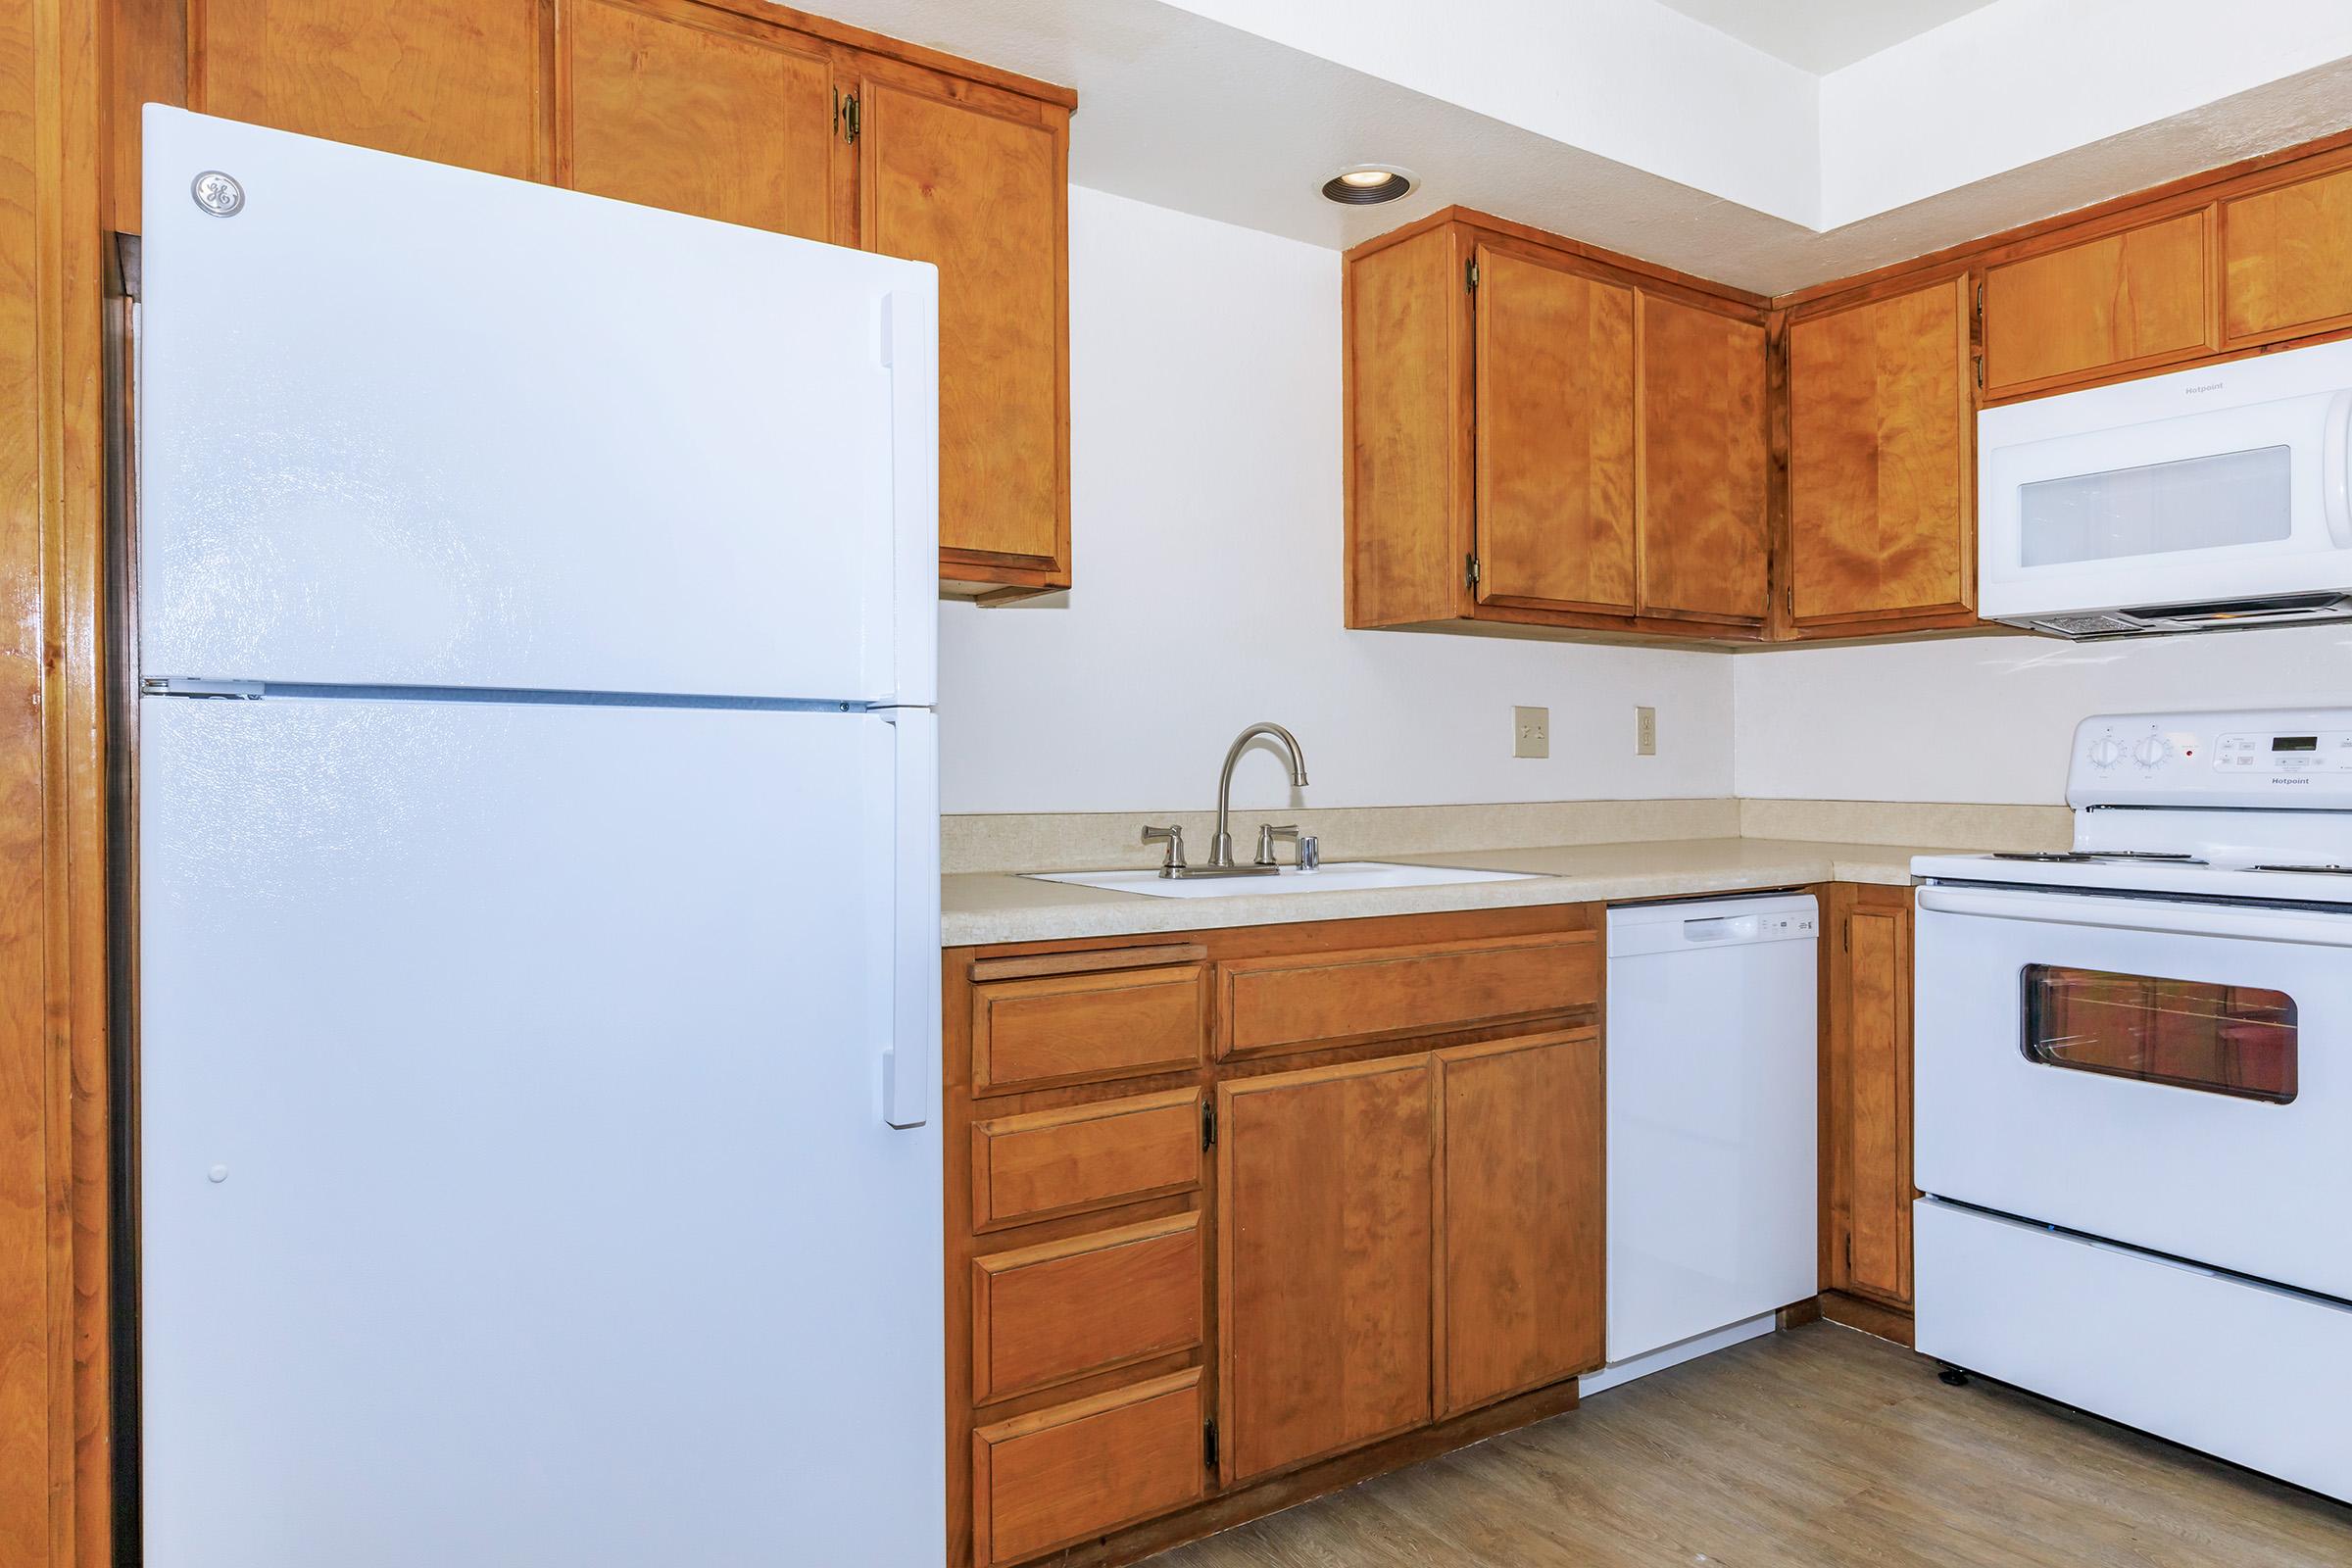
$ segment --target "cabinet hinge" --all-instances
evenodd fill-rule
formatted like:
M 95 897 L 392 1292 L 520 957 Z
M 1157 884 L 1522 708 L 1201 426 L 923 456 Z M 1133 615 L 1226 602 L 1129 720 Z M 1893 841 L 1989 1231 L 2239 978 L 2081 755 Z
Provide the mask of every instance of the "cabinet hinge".
M 1794 616 L 1793 596 L 1793 583 L 1785 586 L 1784 599 L 1786 612 L 1788 618 L 1793 620 Z
M 1975 313 L 1980 323 L 1983 321 L 1984 306 L 1984 284 L 1980 282 L 1976 285 L 1975 294 Z
M 1201 1109 L 1201 1148 L 1205 1150 L 1215 1147 L 1217 1138 L 1217 1117 L 1214 1102 L 1204 1101 Z
M 1476 259 L 1472 258 L 1466 262 L 1466 291 L 1475 292 L 1480 284 L 1480 269 Z
M 1984 384 L 1984 357 L 1980 354 L 1974 357 L 1974 366 L 1976 385 L 1981 389 Z
M 1203 1424 L 1202 1446 L 1204 1468 L 1213 1471 L 1218 1468 L 1220 1456 L 1218 1428 L 1216 1422 L 1212 1420 Z
M 858 140 L 861 127 L 859 98 L 854 94 L 845 95 L 835 88 L 835 115 L 836 130 L 846 142 L 855 143 Z
M 1474 554 L 1465 556 L 1465 585 L 1474 591 L 1479 587 L 1481 580 L 1481 564 L 1478 557 Z
M 1841 951 L 1850 956 L 1851 950 L 1851 923 L 1850 918 L 1840 923 Z

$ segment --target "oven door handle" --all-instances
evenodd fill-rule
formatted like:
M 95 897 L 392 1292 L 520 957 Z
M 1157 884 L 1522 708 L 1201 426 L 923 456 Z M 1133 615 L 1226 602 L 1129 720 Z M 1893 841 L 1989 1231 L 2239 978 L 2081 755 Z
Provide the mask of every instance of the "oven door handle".
M 2100 928 L 2352 948 L 2352 910 L 2338 915 L 2256 907 L 2184 904 L 2154 899 L 2097 898 L 1927 886 L 1917 892 L 1917 906 L 1925 911 Z
M 1986 919 L 2030 919 L 2053 926 L 2095 926 L 2106 931 L 2164 931 L 2181 936 L 2221 936 L 2250 943 L 2302 943 L 2313 948 L 2352 948 L 2352 908 L 2343 914 L 2308 914 L 2299 910 L 2160 902 L 2158 898 L 2086 898 L 2065 894 L 2008 894 L 1990 889 L 1956 889 L 1952 886 L 1926 886 L 1919 890 L 1919 907 L 1942 914 L 1979 914 Z

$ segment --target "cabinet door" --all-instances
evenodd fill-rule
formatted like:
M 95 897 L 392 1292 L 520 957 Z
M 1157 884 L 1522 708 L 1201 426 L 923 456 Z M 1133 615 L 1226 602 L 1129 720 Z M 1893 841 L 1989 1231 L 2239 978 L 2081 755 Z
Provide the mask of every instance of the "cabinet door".
M 1906 1307 L 1912 1293 L 1911 1024 L 1912 920 L 1908 889 L 1836 889 L 1838 914 L 1831 1013 L 1833 1251 L 1830 1284 Z
M 1433 1066 L 1428 1055 L 1416 1055 L 1242 1080 L 1219 1087 L 1221 1384 L 1224 1475 L 1229 1484 L 1364 1444 L 1427 1422 L 1432 1414 L 1432 1246 Z
M 1757 625 L 1765 616 L 1769 591 L 1766 549 L 1766 346 L 1763 326 L 1646 294 L 1641 296 L 1641 487 L 1639 516 L 1640 600 L 1642 613 Z
M 1481 599 L 1543 608 L 1630 612 L 1635 609 L 1635 375 L 1633 292 L 1524 254 L 1482 245 L 1476 251 L 1476 508 Z
M 849 143 L 835 131 L 836 86 L 832 63 L 814 41 L 733 14 L 675 0 L 564 0 L 560 26 L 563 71 L 559 120 L 564 182 L 581 191 L 814 239 L 849 239 L 851 175 Z
M 1597 1035 L 1588 1030 L 1456 1048 L 1439 1053 L 1443 1103 L 1441 1223 L 1442 1410 L 1451 1414 L 1596 1367 L 1605 1358 L 1604 1165 L 1601 1049 Z
M 1989 268 L 1984 278 L 1985 392 L 2001 395 L 2041 388 L 2087 376 L 2180 360 L 2212 346 L 2208 254 L 2210 213 L 2202 210 Z
M 1788 501 L 1791 564 L 1790 610 L 1793 628 L 1884 629 L 1910 618 L 1964 615 L 1974 602 L 1973 422 L 1968 280 L 1956 279 L 1795 321 L 1788 328 L 1790 428 Z
M 861 90 L 862 242 L 871 249 L 939 266 L 940 430 L 939 518 L 944 577 L 1036 587 L 1066 586 L 1069 580 L 1067 463 L 1066 209 L 1067 112 L 1054 106 L 910 71 L 878 76 L 870 73 Z
M 2352 168 L 2236 198 L 2222 205 L 2226 342 L 2235 345 L 2352 324 Z
M 544 175 L 542 122 L 545 33 L 539 0 L 204 0 L 189 7 L 190 108 L 218 116 L 515 177 Z

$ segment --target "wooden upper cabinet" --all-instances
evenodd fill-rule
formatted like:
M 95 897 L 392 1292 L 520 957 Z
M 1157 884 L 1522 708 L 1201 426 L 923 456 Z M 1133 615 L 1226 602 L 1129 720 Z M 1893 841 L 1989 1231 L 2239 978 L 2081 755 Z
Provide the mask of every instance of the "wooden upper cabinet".
M 1481 245 L 1475 254 L 1480 283 L 1476 309 L 1477 516 L 1480 599 L 1532 606 L 1631 612 L 1635 607 L 1635 298 L 1632 291 L 1526 253 Z
M 1763 325 L 1644 292 L 1639 302 L 1641 347 L 1639 596 L 1642 613 L 1754 625 L 1765 619 L 1769 593 L 1767 544 L 1766 345 Z
M 2221 207 L 2225 343 L 2233 346 L 2352 325 L 2352 169 L 2343 170 L 2224 201 Z
M 1350 627 L 1479 621 L 1666 638 L 1753 641 L 1762 635 L 1769 596 L 1766 337 L 1761 300 L 1707 286 L 1477 214 L 1448 212 L 1348 253 L 1344 291 L 1348 446 L 1348 614 Z
M 1984 273 L 1985 393 L 1997 397 L 2065 384 L 2070 381 L 2184 360 L 2217 346 L 2212 270 L 2209 264 L 2212 213 L 2202 209 L 1992 266 Z
M 947 593 L 1007 597 L 1070 586 L 1066 283 L 1068 122 L 1076 99 L 1066 90 L 751 0 L 105 0 L 111 8 L 109 219 L 128 231 L 138 228 L 138 107 L 148 100 L 415 157 L 936 264 L 940 290 L 940 585 Z
M 837 130 L 838 91 L 833 64 L 823 44 L 721 10 L 662 0 L 564 0 L 560 16 L 559 122 L 563 182 L 583 191 L 818 240 L 854 241 L 852 147 Z
M 1425 1054 L 1241 1080 L 1219 1086 L 1219 1258 L 1223 1479 L 1230 1485 L 1407 1430 L 1432 1418 L 1433 1064 Z
M 1824 628 L 1850 631 L 1896 628 L 1919 621 L 1967 622 L 1974 596 L 1974 424 L 1968 279 L 1963 277 L 1796 319 L 1788 327 L 1790 622 L 1797 635 Z
M 1066 108 L 906 69 L 869 75 L 859 91 L 863 242 L 881 253 L 938 264 L 940 293 L 940 427 L 939 522 L 944 578 L 969 592 L 1054 588 L 1070 584 L 1067 466 Z
M 510 176 L 542 178 L 548 172 L 543 86 L 548 7 L 539 0 L 191 0 L 185 11 L 189 57 L 188 106 L 204 113 Z
M 1604 1361 L 1606 1309 L 1602 1051 L 1597 1034 L 1587 1030 L 1455 1048 L 1437 1053 L 1444 1109 L 1441 1192 L 1442 1413 L 1451 1414 L 1591 1369 Z

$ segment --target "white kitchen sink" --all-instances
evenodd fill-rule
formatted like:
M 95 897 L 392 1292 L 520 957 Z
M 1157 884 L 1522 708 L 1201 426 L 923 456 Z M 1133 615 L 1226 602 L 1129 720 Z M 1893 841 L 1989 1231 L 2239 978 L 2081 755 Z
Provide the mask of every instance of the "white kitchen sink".
M 1205 898 L 1450 885 L 1533 879 L 1540 874 L 1375 861 L 1332 862 L 1307 872 L 1284 865 L 1275 874 L 1221 877 L 1162 878 L 1156 869 L 1026 873 L 1032 879 L 1165 898 Z

